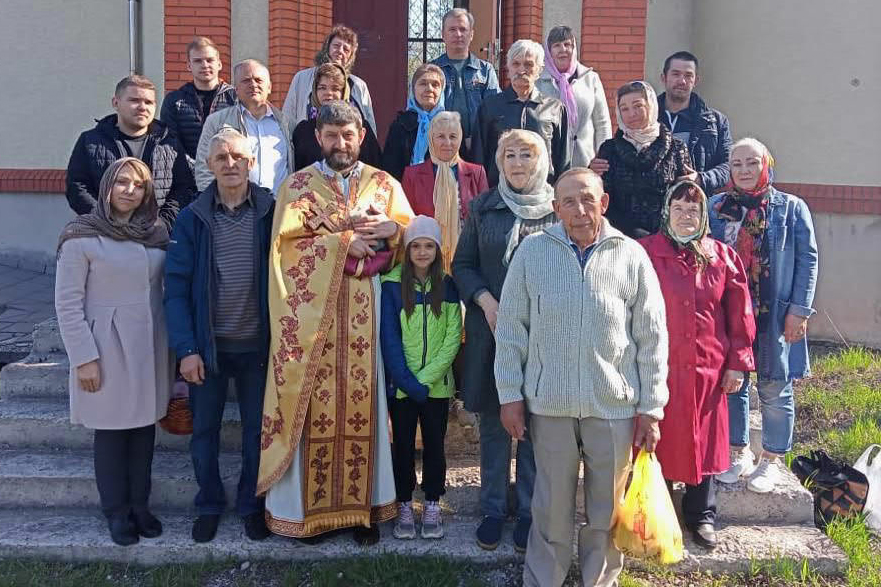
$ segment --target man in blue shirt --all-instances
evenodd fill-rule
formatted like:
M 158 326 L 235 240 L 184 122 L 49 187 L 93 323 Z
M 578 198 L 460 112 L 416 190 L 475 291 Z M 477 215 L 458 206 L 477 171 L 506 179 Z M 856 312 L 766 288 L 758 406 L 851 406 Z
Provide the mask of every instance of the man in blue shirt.
M 496 72 L 491 64 L 470 52 L 470 45 L 473 39 L 474 16 L 464 8 L 453 8 L 444 15 L 442 21 L 442 36 L 445 46 L 445 53 L 432 62 L 443 69 L 446 78 L 445 95 L 446 110 L 460 113 L 462 123 L 465 148 L 470 149 L 472 130 L 475 126 L 478 107 L 485 97 L 499 93 L 500 89 Z

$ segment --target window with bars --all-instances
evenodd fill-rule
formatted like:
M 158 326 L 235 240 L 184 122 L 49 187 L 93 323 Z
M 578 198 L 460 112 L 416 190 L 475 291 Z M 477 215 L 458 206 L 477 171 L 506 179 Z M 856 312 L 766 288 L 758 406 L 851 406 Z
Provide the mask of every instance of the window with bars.
M 442 38 L 442 17 L 450 8 L 461 7 L 467 8 L 466 2 L 451 0 L 409 0 L 408 7 L 408 81 L 417 67 L 423 63 L 431 61 L 444 53 L 444 46 Z

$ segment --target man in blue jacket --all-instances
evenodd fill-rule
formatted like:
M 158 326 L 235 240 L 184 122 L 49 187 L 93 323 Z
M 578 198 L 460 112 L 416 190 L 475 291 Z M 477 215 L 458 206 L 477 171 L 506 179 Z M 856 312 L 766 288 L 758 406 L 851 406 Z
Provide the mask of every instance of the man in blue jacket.
M 68 164 L 66 196 L 70 206 L 78 215 L 91 212 L 97 200 L 99 184 L 106 169 L 116 160 L 129 156 L 141 159 L 150 169 L 153 177 L 156 199 L 160 209 L 160 217 L 170 230 L 180 209 L 189 203 L 195 191 L 195 180 L 177 136 L 161 122 L 154 119 L 156 105 L 155 86 L 148 78 L 138 75 L 124 77 L 117 85 L 111 102 L 117 114 L 109 115 L 98 121 L 96 127 L 82 133 L 76 142 Z
M 465 148 L 470 149 L 472 130 L 476 124 L 477 111 L 484 98 L 500 92 L 498 78 L 492 65 L 470 52 L 470 45 L 473 39 L 474 16 L 464 8 L 453 8 L 446 12 L 442 19 L 442 36 L 445 47 L 445 53 L 431 62 L 443 69 L 446 78 L 445 93 L 446 110 L 459 112 L 461 118 Z
M 171 237 L 166 259 L 164 300 L 170 344 L 180 362 L 180 373 L 189 384 L 193 431 L 190 447 L 199 491 L 194 500 L 198 515 L 191 533 L 196 543 L 213 540 L 226 502 L 218 465 L 219 439 L 229 380 L 235 381 L 242 432 L 242 466 L 237 491 L 236 510 L 243 519 L 246 535 L 253 540 L 262 540 L 270 535 L 264 520 L 264 501 L 255 495 L 259 464 L 262 414 L 269 338 L 267 285 L 269 249 L 274 205 L 272 192 L 247 180 L 254 161 L 247 138 L 234 129 L 223 129 L 211 139 L 207 164 L 216 179 L 180 214 Z
M 665 61 L 661 80 L 666 90 L 658 96 L 658 121 L 666 125 L 673 135 L 683 141 L 688 147 L 696 171 L 687 178 L 700 184 L 708 196 L 718 191 L 728 183 L 730 176 L 728 160 L 732 142 L 728 118 L 717 110 L 710 108 L 693 90 L 699 81 L 697 57 L 686 51 L 680 51 L 669 56 Z
M 178 89 L 169 93 L 163 100 L 160 118 L 167 126 L 177 134 L 191 163 L 195 159 L 200 136 L 205 119 L 214 112 L 232 105 L 236 102 L 235 88 L 220 79 L 219 75 L 222 69 L 222 64 L 218 48 L 212 40 L 206 37 L 196 37 L 186 46 L 187 70 L 193 74 L 193 81 L 185 84 Z

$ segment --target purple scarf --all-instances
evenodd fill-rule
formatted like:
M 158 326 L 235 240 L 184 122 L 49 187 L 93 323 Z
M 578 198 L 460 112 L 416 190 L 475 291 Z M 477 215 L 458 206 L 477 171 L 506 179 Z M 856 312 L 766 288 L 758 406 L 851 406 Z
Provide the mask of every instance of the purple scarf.
M 578 110 L 573 90 L 569 79 L 576 71 L 578 65 L 577 52 L 577 46 L 573 39 L 573 52 L 569 67 L 566 71 L 562 72 L 558 70 L 551 55 L 550 47 L 545 42 L 545 68 L 547 71 L 556 82 L 560 92 L 560 99 L 566 109 L 570 129 L 578 129 Z

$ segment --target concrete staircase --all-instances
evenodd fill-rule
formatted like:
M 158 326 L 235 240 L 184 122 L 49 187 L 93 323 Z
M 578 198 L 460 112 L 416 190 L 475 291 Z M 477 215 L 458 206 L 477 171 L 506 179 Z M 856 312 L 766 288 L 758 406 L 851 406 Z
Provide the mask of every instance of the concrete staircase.
M 197 545 L 189 538 L 195 483 L 186 438 L 159 431 L 153 469 L 152 506 L 166 526 L 164 536 L 127 548 L 116 547 L 109 539 L 98 506 L 91 451 L 92 431 L 69 424 L 67 396 L 68 364 L 54 319 L 36 326 L 31 355 L 0 370 L 0 557 L 37 557 L 70 560 L 106 560 L 153 564 L 229 557 L 295 559 L 377 552 L 358 548 L 345 536 L 312 547 L 278 536 L 259 543 L 247 540 L 235 515 L 225 516 L 217 538 L 208 545 Z M 706 553 L 686 539 L 687 559 L 677 567 L 681 570 L 747 571 L 755 562 L 807 558 L 813 567 L 823 573 L 840 573 L 845 559 L 840 550 L 812 525 L 812 498 L 787 471 L 780 485 L 769 494 L 759 496 L 745 490 L 744 484 L 717 485 L 721 544 L 713 553 Z M 447 540 L 400 542 L 392 539 L 390 524 L 385 525 L 379 549 L 410 554 L 434 553 L 491 563 L 516 559 L 510 540 L 510 526 L 499 550 L 487 553 L 474 544 L 473 531 L 479 520 L 479 461 L 475 431 L 463 428 L 451 417 L 447 439 L 457 439 L 456 449 L 448 455 L 447 493 L 445 499 Z M 220 466 L 229 502 L 233 504 L 240 460 L 240 427 L 237 406 L 231 402 L 225 411 Z M 582 504 L 579 498 L 578 519 L 583 520 Z

